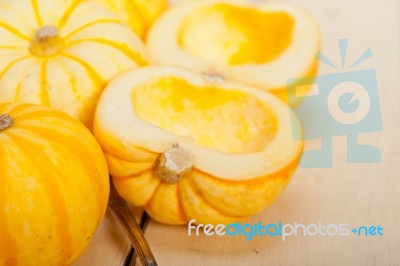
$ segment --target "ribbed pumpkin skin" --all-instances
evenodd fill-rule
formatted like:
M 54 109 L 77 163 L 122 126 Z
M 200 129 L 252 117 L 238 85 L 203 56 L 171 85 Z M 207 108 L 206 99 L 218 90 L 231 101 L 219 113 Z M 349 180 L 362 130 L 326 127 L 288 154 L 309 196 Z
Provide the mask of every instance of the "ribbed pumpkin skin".
M 51 106 L 64 111 L 81 121 L 90 128 L 92 123 L 93 112 L 103 88 L 107 82 L 118 74 L 129 69 L 146 64 L 145 46 L 137 35 L 117 18 L 114 14 L 99 4 L 92 1 L 72 0 L 0 0 L 0 102 L 24 102 Z M 45 26 L 50 26 L 58 28 L 59 34 L 59 40 L 54 41 L 55 52 L 45 55 L 39 55 L 31 48 L 37 32 Z
M 108 172 L 105 160 L 100 147 L 88 130 L 80 123 L 66 114 L 48 107 L 38 106 L 27 104 L 0 104 L 0 114 L 8 114 L 15 120 L 12 126 L 0 132 L 0 265 L 70 265 L 86 248 L 105 213 L 109 192 Z
M 100 139 L 104 150 L 114 185 L 122 197 L 134 206 L 143 206 L 147 213 L 154 219 L 162 223 L 177 225 L 188 223 L 191 219 L 195 219 L 197 223 L 227 224 L 245 220 L 246 218 L 259 212 L 272 203 L 286 188 L 297 166 L 299 155 L 284 168 L 268 176 L 261 176 L 256 179 L 244 181 L 231 181 L 223 180 L 195 169 L 176 184 L 169 184 L 155 175 L 155 167 L 158 154 L 131 145 L 127 151 L 113 140 L 112 136 L 107 136 L 96 130 L 96 137 Z M 118 153 L 118 157 L 111 154 Z
M 144 39 L 148 30 L 152 24 L 164 9 L 166 9 L 168 5 L 168 0 L 95 0 L 101 3 L 117 14 L 140 36 Z

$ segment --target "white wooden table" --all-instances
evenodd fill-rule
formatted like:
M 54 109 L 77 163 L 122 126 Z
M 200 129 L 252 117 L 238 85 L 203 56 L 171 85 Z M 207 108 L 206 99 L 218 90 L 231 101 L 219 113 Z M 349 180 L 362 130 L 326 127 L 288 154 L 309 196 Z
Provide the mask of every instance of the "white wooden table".
M 340 59 L 336 40 L 344 38 L 349 40 L 348 60 L 353 61 L 369 47 L 375 55 L 359 66 L 358 69 L 374 68 L 377 72 L 383 125 L 383 130 L 375 133 L 362 134 L 360 138 L 362 142 L 377 146 L 382 152 L 382 161 L 378 164 L 347 164 L 346 159 L 346 138 L 339 137 L 334 139 L 334 166 L 330 169 L 299 169 L 285 193 L 270 207 L 255 217 L 251 218 L 250 223 L 280 221 L 287 223 L 299 222 L 304 223 L 346 223 L 354 225 L 381 225 L 384 229 L 384 236 L 374 237 L 348 237 L 296 236 L 285 241 L 272 237 L 256 237 L 250 242 L 241 237 L 188 237 L 186 226 L 174 227 L 150 222 L 145 234 L 157 260 L 160 265 L 333 265 L 400 265 L 400 119 L 400 53 L 400 0 L 341 0 L 329 1 L 307 0 L 291 0 L 311 12 L 318 20 L 323 36 L 323 53 L 339 63 Z M 122 266 L 129 249 L 129 244 L 121 229 L 111 215 L 107 214 L 106 218 L 85 254 L 76 262 L 74 266 Z M 321 65 L 320 74 L 335 73 L 332 69 Z M 306 148 L 319 144 L 308 142 Z

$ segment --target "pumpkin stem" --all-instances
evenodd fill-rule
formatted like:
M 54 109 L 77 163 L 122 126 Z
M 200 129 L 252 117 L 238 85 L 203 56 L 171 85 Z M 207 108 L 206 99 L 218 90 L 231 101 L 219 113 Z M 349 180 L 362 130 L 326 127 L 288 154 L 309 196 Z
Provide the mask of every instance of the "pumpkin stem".
M 0 115 L 0 132 L 8 128 L 13 124 L 13 120 L 11 116 L 7 114 L 4 114 Z
M 34 39 L 31 44 L 30 50 L 34 55 L 41 56 L 50 56 L 55 54 L 59 52 L 62 47 L 62 41 L 59 35 L 59 31 L 57 27 L 53 26 L 44 26 L 37 31 Z
M 155 174 L 163 180 L 171 184 L 175 184 L 181 180 L 183 176 L 189 172 L 192 168 L 191 156 L 189 152 L 178 146 L 178 144 L 174 144 L 172 148 L 160 155 L 157 161 Z
M 225 79 L 222 74 L 220 74 L 216 71 L 212 70 L 210 71 L 202 72 L 204 79 L 208 82 L 212 84 L 217 84 L 223 82 Z

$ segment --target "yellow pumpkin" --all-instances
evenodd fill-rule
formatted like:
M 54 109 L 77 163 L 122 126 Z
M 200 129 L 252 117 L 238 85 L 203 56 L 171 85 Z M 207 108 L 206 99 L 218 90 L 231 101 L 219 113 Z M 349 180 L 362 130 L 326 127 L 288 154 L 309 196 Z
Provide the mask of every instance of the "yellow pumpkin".
M 146 58 L 144 44 L 135 34 L 109 11 L 95 2 L 66 0 L 17 0 L 0 0 L 0 102 L 25 102 L 51 106 L 64 111 L 83 122 L 90 128 L 92 123 L 94 109 L 102 90 L 107 82 L 119 73 L 146 63 Z
M 149 32 L 147 39 L 150 61 L 156 64 L 163 64 L 183 67 L 202 73 L 217 75 L 234 81 L 243 82 L 262 89 L 270 91 L 285 101 L 288 101 L 286 87 L 288 80 L 315 76 L 317 72 L 317 61 L 316 57 L 320 44 L 320 34 L 316 23 L 313 18 L 301 9 L 291 4 L 265 1 L 243 0 L 206 0 L 202 1 L 186 1 L 175 5 L 161 15 Z M 302 87 L 300 93 L 305 94 L 309 88 Z
M 0 265 L 69 265 L 84 251 L 105 214 L 109 191 L 109 181 L 107 165 L 102 150 L 88 129 L 78 121 L 64 113 L 53 108 L 28 104 L 0 104 L 0 247 Z
M 169 224 L 184 224 L 193 219 L 200 223 L 228 223 L 240 220 L 259 212 L 274 201 L 287 185 L 301 155 L 303 142 L 294 138 L 292 133 L 301 134 L 300 126 L 295 116 L 291 119 L 290 110 L 281 100 L 271 94 L 247 85 L 232 82 L 222 79 L 172 67 L 160 67 L 152 66 L 127 72 L 114 80 L 107 86 L 101 97 L 95 114 L 94 125 L 94 133 L 105 153 L 114 185 L 122 197 L 132 205 L 141 206 L 157 221 Z
M 95 0 L 101 3 L 113 11 L 129 25 L 137 34 L 143 38 L 145 38 L 147 32 L 150 27 L 159 15 L 167 8 L 168 4 L 168 0 Z

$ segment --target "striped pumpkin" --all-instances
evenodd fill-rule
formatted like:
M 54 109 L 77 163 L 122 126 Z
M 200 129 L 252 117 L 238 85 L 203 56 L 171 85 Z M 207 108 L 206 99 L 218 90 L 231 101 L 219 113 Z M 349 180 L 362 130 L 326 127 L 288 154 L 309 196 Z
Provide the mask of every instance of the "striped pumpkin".
M 0 104 L 0 265 L 69 265 L 84 251 L 105 214 L 109 190 L 108 170 L 102 151 L 89 130 L 76 120 L 65 114 L 52 108 L 28 104 Z
M 144 50 L 144 45 L 138 36 L 134 33 L 109 11 L 97 3 L 91 1 L 73 0 L 0 0 L 0 102 L 25 102 L 51 106 L 64 111 L 91 127 L 93 113 L 99 97 L 106 83 L 112 78 L 125 70 L 146 64 L 146 56 Z
M 122 19 L 140 36 L 144 39 L 148 30 L 159 15 L 167 8 L 168 4 L 168 0 L 95 0 L 103 4 L 118 15 Z

